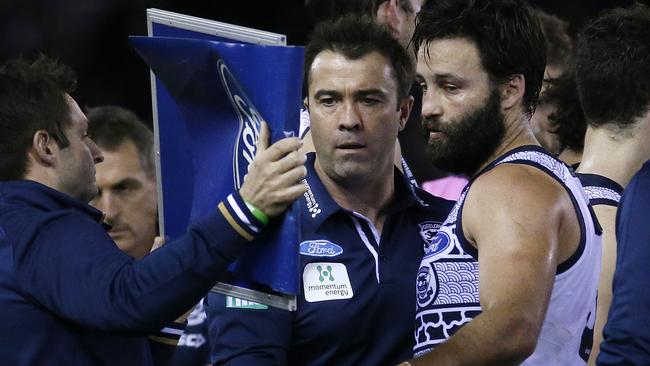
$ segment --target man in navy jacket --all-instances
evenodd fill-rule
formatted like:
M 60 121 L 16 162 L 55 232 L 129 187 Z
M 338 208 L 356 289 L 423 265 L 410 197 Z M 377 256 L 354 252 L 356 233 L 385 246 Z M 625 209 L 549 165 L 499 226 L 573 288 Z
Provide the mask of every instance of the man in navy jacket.
M 269 216 L 276 216 L 307 189 L 300 181 L 305 175 L 305 156 L 297 151 L 301 143 L 295 138 L 282 140 L 268 148 L 268 128 L 263 124 L 257 156 L 240 191 L 233 193 L 210 214 L 190 225 L 187 234 L 138 261 L 121 252 L 101 225 L 103 214 L 86 204 L 97 192 L 94 165 L 103 161 L 102 153 L 88 135 L 86 118 L 70 95 L 75 85 L 74 74 L 69 68 L 43 56 L 32 63 L 13 59 L 0 68 L 0 363 L 8 365 L 148 365 L 151 360 L 145 335 L 156 331 L 193 306 L 224 274 L 228 265 L 265 226 L 253 213 L 253 206 Z

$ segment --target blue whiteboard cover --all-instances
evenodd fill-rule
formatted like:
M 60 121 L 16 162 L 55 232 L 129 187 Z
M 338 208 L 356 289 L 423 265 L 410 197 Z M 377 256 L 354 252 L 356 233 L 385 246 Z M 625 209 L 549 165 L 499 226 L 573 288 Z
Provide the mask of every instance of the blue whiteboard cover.
M 165 217 L 166 235 L 172 237 L 184 232 L 189 222 L 214 210 L 218 202 L 240 187 L 253 157 L 262 118 L 270 124 L 273 142 L 288 135 L 297 135 L 301 102 L 302 68 L 304 52 L 303 47 L 267 46 L 170 37 L 130 37 L 133 46 L 153 71 L 167 95 L 158 98 L 159 116 L 164 112 L 161 103 L 174 106 L 173 118 L 159 118 L 159 126 L 162 180 L 166 188 L 173 187 L 173 196 L 180 195 L 184 200 L 177 210 L 174 203 L 165 196 L 165 212 L 176 213 L 174 217 Z M 269 230 L 250 247 L 231 267 L 231 271 L 238 277 L 250 282 L 269 286 L 274 290 L 288 294 L 297 294 L 299 289 L 297 244 L 299 240 L 298 203 L 292 205 L 283 217 L 271 222 Z M 175 230 L 168 229 L 172 221 Z

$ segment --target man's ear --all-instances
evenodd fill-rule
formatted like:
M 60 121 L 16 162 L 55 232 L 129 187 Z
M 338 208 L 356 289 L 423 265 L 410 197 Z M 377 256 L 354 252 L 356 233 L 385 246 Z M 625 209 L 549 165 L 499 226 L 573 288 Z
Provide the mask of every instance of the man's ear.
M 413 112 L 412 109 L 414 102 L 414 97 L 410 95 L 403 99 L 399 107 L 400 116 L 399 117 L 399 131 L 402 131 L 405 127 L 411 113 Z
M 387 1 L 383 1 L 379 6 L 377 12 L 377 18 L 380 23 L 385 24 L 390 27 L 391 30 L 397 34 L 399 34 L 400 30 L 401 20 L 399 16 L 399 0 L 389 0 Z
M 501 85 L 501 105 L 504 110 L 507 110 L 519 105 L 521 105 L 525 92 L 525 77 L 521 74 L 513 74 L 507 81 Z
M 305 96 L 303 100 L 303 106 L 305 110 L 309 111 L 309 97 L 307 96 Z
M 50 166 L 54 165 L 55 159 L 58 153 L 59 149 L 58 145 L 47 131 L 43 130 L 37 130 L 33 136 L 31 150 L 33 155 L 36 162 L 46 166 Z

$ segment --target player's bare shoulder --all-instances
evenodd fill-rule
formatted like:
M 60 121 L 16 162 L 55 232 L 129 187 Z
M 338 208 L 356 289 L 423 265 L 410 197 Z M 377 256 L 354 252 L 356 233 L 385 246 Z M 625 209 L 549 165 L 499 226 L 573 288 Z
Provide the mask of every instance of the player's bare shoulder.
M 561 221 L 569 214 L 575 216 L 570 196 L 561 184 L 555 179 L 538 168 L 524 164 L 513 164 L 505 163 L 497 166 L 477 178 L 468 193 L 463 214 L 464 228 L 470 240 L 476 232 L 490 228 L 501 228 L 505 231 L 514 226 L 525 226 L 533 230 L 560 225 Z

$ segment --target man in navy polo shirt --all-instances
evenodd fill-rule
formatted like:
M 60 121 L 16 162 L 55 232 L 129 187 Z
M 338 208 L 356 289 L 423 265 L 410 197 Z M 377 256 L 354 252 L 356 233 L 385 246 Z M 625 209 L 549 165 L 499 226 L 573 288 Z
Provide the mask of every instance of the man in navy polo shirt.
M 355 17 L 345 17 L 333 23 L 323 23 L 316 28 L 306 49 L 305 78 L 308 88 L 307 106 L 311 116 L 311 129 L 316 152 L 308 156 L 306 185 L 308 189 L 301 201 L 301 266 L 302 288 L 296 313 L 211 293 L 205 302 L 210 327 L 211 363 L 237 365 L 381 365 L 395 363 L 408 358 L 412 348 L 412 322 L 415 306 L 415 288 L 412 284 L 424 246 L 432 245 L 433 235 L 450 209 L 450 202 L 434 197 L 410 185 L 393 164 L 396 137 L 407 121 L 413 101 L 409 93 L 414 74 L 414 65 L 404 49 L 385 27 Z

